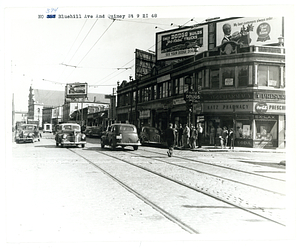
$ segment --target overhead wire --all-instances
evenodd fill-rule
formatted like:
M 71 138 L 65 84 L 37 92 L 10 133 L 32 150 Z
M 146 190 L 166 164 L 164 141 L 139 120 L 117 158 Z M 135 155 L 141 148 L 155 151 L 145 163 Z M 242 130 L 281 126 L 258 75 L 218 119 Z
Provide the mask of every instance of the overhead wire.
M 129 20 L 131 21 L 126 20 L 128 22 L 133 22 L 145 24 L 150 24 L 148 23 L 136 21 L 133 21 Z M 190 21 L 188 21 L 182 25 L 181 26 L 181 27 L 184 26 L 191 21 L 194 21 L 194 18 L 190 19 L 188 20 Z M 125 66 L 135 60 L 133 59 L 131 60 L 121 67 L 125 67 Z M 113 72 L 104 78 L 105 79 L 109 77 L 115 73 L 117 72 L 115 71 Z M 155 44 L 153 45 L 146 50 L 148 50 L 154 47 L 157 44 Z M 95 87 L 101 86 L 103 85 L 92 85 L 90 86 Z M 123 71 L 121 72 L 115 76 L 113 77 L 115 77 L 123 73 Z M 95 84 L 99 83 L 101 81 L 101 83 L 103 79 L 101 79 L 101 80 L 96 82 Z M 108 81 L 109 79 L 110 81 L 110 78 L 105 81 L 103 81 L 103 83 Z M 157 28 L 157 27 L 158 26 L 154 27 Z M 125 20 L 121 20 L 124 21 L 125 21 Z M 154 24 L 153 22 L 152 24 Z M 133 65 L 132 66 L 133 68 Z
M 109 29 L 112 25 L 114 23 L 115 19 L 114 18 L 111 24 L 110 24 L 97 40 L 93 45 L 87 52 L 79 62 L 78 64 L 77 62 L 77 64 L 67 78 L 74 72 L 74 69 L 76 69 L 76 68 L 85 58 L 95 46 L 104 35 Z M 97 22 L 95 22 L 91 29 L 90 29 L 88 33 L 80 45 L 81 46 L 84 41 L 85 40 L 87 36 L 90 32 L 96 23 Z M 97 21 L 99 19 L 95 20 Z M 77 50 L 76 53 L 78 50 L 77 48 Z
M 88 51 L 79 62 L 78 64 L 77 62 L 77 66 L 72 66 L 74 68 L 68 77 L 72 74 L 75 68 L 82 68 L 78 66 L 85 58 L 95 46 L 104 35 L 109 29 L 112 25 L 117 19 L 111 19 L 113 20 L 112 22 L 102 34 Z M 106 86 L 104 85 L 100 85 L 97 83 L 102 82 L 104 83 L 110 80 L 112 78 L 109 78 L 111 76 L 121 69 L 125 69 L 127 70 L 128 68 L 123 68 L 133 61 L 135 60 L 133 59 L 132 59 L 124 65 L 122 67 L 116 68 L 117 70 L 108 75 L 104 78 L 96 82 L 95 85 L 90 85 L 91 87 L 95 87 Z M 92 27 L 90 29 L 72 57 L 69 61 L 70 62 L 73 58 L 91 31 L 94 27 L 98 19 L 94 22 L 94 23 Z M 159 25 L 156 23 L 151 23 L 147 22 L 147 23 L 139 21 L 127 20 L 120 20 L 122 21 L 139 23 L 144 24 L 152 24 Z M 194 20 L 194 18 L 193 18 L 191 19 L 190 19 L 185 23 L 184 24 L 179 26 L 179 27 L 183 27 L 188 23 L 191 21 L 195 21 L 197 24 L 198 22 Z M 153 44 L 150 48 L 146 49 L 148 50 L 154 47 L 157 44 Z M 115 77 L 123 73 L 125 71 L 121 71 L 123 72 L 118 73 Z M 131 68 L 135 65 L 133 65 L 129 67 L 130 68 Z M 108 78 L 107 80 L 103 81 L 103 80 L 107 78 Z M 109 86 L 114 86 L 112 85 L 106 85 Z M 160 24 L 163 25 L 167 25 L 165 24 Z M 158 26 L 154 27 L 157 28 L 157 27 Z

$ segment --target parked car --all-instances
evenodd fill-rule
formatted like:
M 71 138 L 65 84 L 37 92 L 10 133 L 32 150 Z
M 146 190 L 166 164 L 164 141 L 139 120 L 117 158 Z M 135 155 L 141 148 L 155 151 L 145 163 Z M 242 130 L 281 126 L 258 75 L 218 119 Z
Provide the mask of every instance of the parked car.
M 141 144 L 161 144 L 161 132 L 157 128 L 149 126 L 146 126 L 142 127 L 139 135 Z
M 105 134 L 101 136 L 101 138 L 100 143 L 102 148 L 107 145 L 114 149 L 118 146 L 120 146 L 123 148 L 126 146 L 132 146 L 135 151 L 139 148 L 137 147 L 141 145 L 137 132 L 137 129 L 135 125 L 129 124 L 117 123 L 107 127 Z
M 98 126 L 88 126 L 84 132 L 85 133 L 87 137 L 101 137 L 102 133 L 102 127 Z
M 81 145 L 81 147 L 85 147 L 86 141 L 86 135 L 83 133 L 81 133 L 81 127 L 79 124 L 73 123 L 63 123 L 56 126 L 56 132 L 55 136 L 56 146 L 62 146 L 60 147 L 69 146 L 77 146 Z
M 15 139 L 16 143 L 25 142 L 29 142 L 33 143 L 35 141 L 40 141 L 40 139 L 41 135 L 40 135 L 38 126 L 34 124 L 21 124 L 16 131 L 15 135 Z

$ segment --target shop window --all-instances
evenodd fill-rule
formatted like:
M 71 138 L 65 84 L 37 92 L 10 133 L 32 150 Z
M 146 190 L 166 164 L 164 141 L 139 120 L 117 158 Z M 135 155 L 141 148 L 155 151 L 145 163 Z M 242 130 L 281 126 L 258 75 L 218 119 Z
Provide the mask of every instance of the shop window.
M 238 86 L 241 87 L 245 87 L 249 85 L 249 67 L 247 66 L 240 66 L 236 67 L 238 68 Z
M 270 141 L 274 139 L 277 139 L 277 121 L 264 121 L 256 120 L 256 135 L 255 139 L 262 140 Z
M 215 69 L 210 71 L 210 76 L 211 88 L 219 88 L 219 69 Z
M 252 126 L 249 120 L 237 120 L 236 123 L 236 128 L 235 132 L 236 138 L 243 139 L 252 139 L 253 137 Z
M 266 86 L 275 87 L 279 87 L 279 81 L 280 83 L 279 76 L 279 67 L 275 66 L 258 65 L 258 86 Z
M 235 85 L 235 67 L 225 67 L 223 68 L 222 69 L 222 86 L 225 87 L 231 87 Z

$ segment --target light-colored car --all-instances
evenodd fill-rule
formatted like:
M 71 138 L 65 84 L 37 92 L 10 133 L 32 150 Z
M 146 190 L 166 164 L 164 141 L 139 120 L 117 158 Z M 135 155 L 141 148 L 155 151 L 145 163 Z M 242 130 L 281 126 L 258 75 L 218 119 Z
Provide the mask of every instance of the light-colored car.
M 40 135 L 39 130 L 37 125 L 33 124 L 21 124 L 16 131 L 15 135 L 15 139 L 16 143 L 25 142 L 29 142 L 33 143 L 35 141 L 40 141 Z
M 137 133 L 137 129 L 135 125 L 129 124 L 118 123 L 114 124 L 111 124 L 113 125 L 107 127 L 105 134 L 101 136 L 101 138 L 100 143 L 102 148 L 107 145 L 114 149 L 118 146 L 120 146 L 123 148 L 127 146 L 132 146 L 134 150 L 137 150 L 138 148 L 141 144 Z
M 69 146 L 78 146 L 85 147 L 86 143 L 86 135 L 82 133 L 81 132 L 81 127 L 79 124 L 73 123 L 62 123 L 64 124 L 59 124 L 56 128 L 56 132 L 55 136 L 56 146 L 62 146 L 60 147 Z

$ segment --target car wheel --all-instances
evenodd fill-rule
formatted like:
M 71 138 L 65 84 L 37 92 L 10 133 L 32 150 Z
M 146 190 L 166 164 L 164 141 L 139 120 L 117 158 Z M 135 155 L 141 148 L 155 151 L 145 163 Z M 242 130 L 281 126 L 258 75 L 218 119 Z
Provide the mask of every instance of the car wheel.
M 85 144 L 82 144 L 81 147 L 84 148 L 85 146 Z
M 105 145 L 104 144 L 103 140 L 101 138 L 100 143 L 100 147 L 103 148 L 104 148 Z
M 133 146 L 134 151 L 135 150 L 138 150 L 138 146 Z

